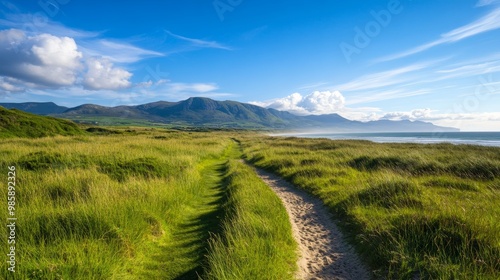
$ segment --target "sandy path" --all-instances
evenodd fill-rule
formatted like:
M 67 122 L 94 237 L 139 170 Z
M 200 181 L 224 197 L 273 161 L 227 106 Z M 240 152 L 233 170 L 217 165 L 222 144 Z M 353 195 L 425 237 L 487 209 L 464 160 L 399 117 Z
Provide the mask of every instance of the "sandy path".
M 282 200 L 289 215 L 292 226 L 294 237 L 299 244 L 300 253 L 301 255 L 298 263 L 299 269 L 297 277 L 300 279 L 354 279 L 359 280 L 366 279 L 370 279 L 368 271 L 358 258 L 353 248 L 344 241 L 342 234 L 332 220 L 327 210 L 319 199 L 314 198 L 303 191 L 296 188 L 278 176 L 259 169 L 255 169 L 260 178 L 269 185 Z

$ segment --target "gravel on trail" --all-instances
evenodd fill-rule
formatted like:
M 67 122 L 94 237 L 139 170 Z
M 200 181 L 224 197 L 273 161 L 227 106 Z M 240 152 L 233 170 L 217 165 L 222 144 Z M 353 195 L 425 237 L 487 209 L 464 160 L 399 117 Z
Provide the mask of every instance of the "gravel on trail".
M 319 199 L 315 198 L 294 186 L 278 176 L 260 169 L 256 169 L 257 173 L 262 180 L 271 187 L 274 192 L 280 197 L 288 213 L 292 227 L 294 237 L 299 245 L 300 255 L 298 263 L 299 270 L 297 273 L 297 278 L 302 279 L 326 279 L 330 280 L 339 279 L 351 279 L 362 280 L 371 278 L 369 273 L 365 266 L 360 260 L 355 251 L 344 239 L 342 234 L 333 221 L 327 209 Z

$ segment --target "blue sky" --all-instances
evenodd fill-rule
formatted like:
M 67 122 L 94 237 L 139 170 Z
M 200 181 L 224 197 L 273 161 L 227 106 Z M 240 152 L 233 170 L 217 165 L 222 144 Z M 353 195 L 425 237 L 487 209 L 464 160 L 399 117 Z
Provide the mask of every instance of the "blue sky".
M 0 102 L 40 102 L 51 101 L 63 106 L 73 106 L 90 103 L 112 106 L 147 103 L 160 100 L 177 101 L 193 96 L 204 96 L 219 100 L 234 100 L 288 111 L 298 114 L 318 114 L 337 113 L 345 117 L 363 121 L 383 119 L 398 120 L 421 120 L 471 131 L 486 130 L 500 131 L 500 0 L 348 0 L 283 1 L 239 0 L 136 1 L 24 0 L 20 1 L 0 1 Z

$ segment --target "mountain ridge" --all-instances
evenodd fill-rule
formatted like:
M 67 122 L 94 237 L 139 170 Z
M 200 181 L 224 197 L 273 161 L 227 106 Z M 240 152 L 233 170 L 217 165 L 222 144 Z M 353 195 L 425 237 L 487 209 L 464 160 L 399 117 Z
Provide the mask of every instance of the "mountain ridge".
M 427 122 L 415 121 L 395 121 L 383 120 L 367 122 L 353 121 L 336 114 L 298 116 L 286 111 L 264 108 L 256 105 L 227 100 L 219 101 L 203 97 L 191 97 L 187 99 L 176 102 L 160 101 L 130 106 L 125 105 L 110 107 L 92 104 L 84 104 L 70 108 L 59 106 L 51 102 L 39 103 L 34 102 L 24 103 L 0 103 L 5 108 L 13 108 L 40 115 L 47 115 L 79 121 L 91 118 L 111 118 L 135 120 L 165 124 L 210 127 L 292 130 L 311 130 L 318 129 L 342 132 L 435 132 L 460 131 L 456 128 L 440 127 Z

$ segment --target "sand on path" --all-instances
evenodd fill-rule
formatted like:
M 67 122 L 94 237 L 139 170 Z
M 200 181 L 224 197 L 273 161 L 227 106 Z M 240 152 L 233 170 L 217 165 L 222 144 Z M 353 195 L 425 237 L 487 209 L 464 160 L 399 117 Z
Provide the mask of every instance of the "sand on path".
M 366 268 L 359 259 L 353 248 L 345 241 L 342 234 L 331 218 L 327 209 L 319 199 L 313 197 L 277 176 L 261 169 L 256 168 L 256 172 L 263 181 L 270 186 L 275 193 L 280 197 L 288 213 L 292 227 L 294 237 L 299 245 L 300 255 L 298 263 L 299 270 L 297 274 L 297 278 L 302 279 L 326 279 L 330 280 L 339 279 L 351 279 L 362 280 L 371 278 Z

